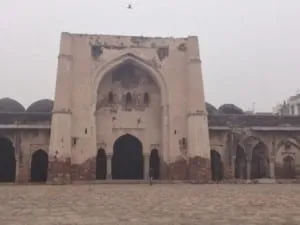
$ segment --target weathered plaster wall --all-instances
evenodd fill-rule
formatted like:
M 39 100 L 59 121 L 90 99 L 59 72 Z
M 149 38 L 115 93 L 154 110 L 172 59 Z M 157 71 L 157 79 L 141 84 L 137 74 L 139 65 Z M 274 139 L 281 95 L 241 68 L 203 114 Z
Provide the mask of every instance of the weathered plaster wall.
M 12 143 L 14 147 L 16 163 L 16 182 L 29 182 L 30 180 L 31 159 L 34 152 L 41 149 L 48 153 L 49 144 L 50 136 L 50 130 L 10 130 L 12 131 L 5 130 L 1 130 L 0 135 L 9 139 Z
M 61 45 L 59 58 L 55 100 L 53 113 L 50 149 L 50 161 L 56 160 L 68 164 L 71 159 L 73 164 L 79 165 L 84 164 L 96 156 L 95 150 L 104 145 L 107 151 L 111 153 L 113 140 L 119 135 L 124 134 L 126 129 L 140 138 L 146 151 L 149 151 L 149 146 L 159 144 L 162 161 L 168 164 L 181 158 L 182 139 L 188 140 L 190 149 L 189 153 L 191 157 L 200 156 L 209 160 L 208 133 L 202 81 L 201 64 L 199 56 L 198 41 L 196 37 L 182 38 L 151 38 L 122 36 L 86 35 L 63 33 L 61 39 Z M 120 113 L 114 118 L 108 118 L 104 110 L 98 110 L 99 97 L 103 96 L 102 90 L 107 90 L 104 84 L 99 89 L 99 84 L 108 77 L 121 64 L 132 64 L 141 71 L 146 71 L 156 85 L 155 92 L 160 93 L 160 98 L 153 94 L 153 100 L 158 103 L 155 107 L 151 107 L 142 114 L 140 110 L 135 110 Z M 146 122 L 141 121 L 137 126 L 137 122 L 142 115 Z M 64 177 L 69 177 L 70 172 L 66 171 Z M 104 133 L 105 128 L 112 130 Z
M 299 143 L 300 132 L 296 131 L 276 131 L 252 132 L 248 130 L 246 136 L 240 135 L 236 135 L 237 140 L 236 141 L 240 146 L 244 147 L 248 155 L 250 162 L 253 149 L 259 142 L 263 142 L 267 149 L 270 164 L 269 165 L 269 176 L 279 179 L 287 178 L 284 169 L 283 161 L 286 156 L 290 156 L 294 160 L 295 172 L 297 173 L 294 175 L 299 177 L 300 173 L 299 169 L 300 165 L 300 141 Z M 50 130 L 1 130 L 0 136 L 10 139 L 15 147 L 16 169 L 16 182 L 22 183 L 30 181 L 30 175 L 31 159 L 34 152 L 40 149 L 48 152 L 50 134 Z M 216 151 L 220 154 L 224 169 L 224 179 L 232 179 L 234 176 L 234 164 L 232 163 L 236 154 L 236 148 L 237 144 L 230 142 L 230 131 L 226 130 L 210 130 L 210 148 Z M 182 160 L 171 168 L 174 172 L 170 174 L 167 170 L 162 176 L 161 179 L 191 179 L 192 176 L 199 176 L 194 174 L 193 173 L 193 164 L 197 163 L 193 161 L 188 166 L 188 160 L 182 157 Z M 86 170 L 84 172 L 82 169 L 78 171 L 75 164 L 73 164 L 71 170 L 75 180 L 81 177 L 81 179 L 95 179 L 95 159 L 93 158 L 85 162 L 83 166 Z M 272 173 L 272 165 L 274 170 Z M 243 130 L 247 130 L 245 127 Z
M 238 132 L 233 130 L 221 131 L 210 131 L 210 137 L 211 149 L 216 150 L 221 155 L 222 161 L 224 164 L 224 171 L 227 168 L 232 170 L 232 176 L 234 176 L 234 164 L 236 157 L 236 151 L 239 145 L 244 150 L 246 158 L 250 165 L 255 147 L 259 145 L 263 147 L 262 151 L 265 151 L 268 163 L 268 167 L 267 176 L 274 178 L 283 178 L 283 161 L 286 156 L 292 157 L 295 167 L 296 176 L 299 176 L 299 168 L 300 164 L 299 160 L 300 154 L 300 143 L 299 141 L 300 135 L 299 131 L 252 131 L 248 128 L 240 128 Z M 230 141 L 232 134 L 234 137 L 234 142 Z M 251 170 L 251 166 L 247 169 Z
M 92 132 L 97 132 L 96 125 L 94 121 L 94 115 L 96 99 L 98 99 L 98 95 L 97 91 L 100 80 L 99 74 L 103 68 L 108 64 L 117 60 L 127 54 L 131 54 L 140 59 L 159 73 L 164 84 L 157 84 L 159 89 L 165 88 L 165 90 L 158 90 L 163 94 L 168 96 L 161 96 L 161 98 L 168 98 L 164 101 L 160 101 L 162 107 L 168 107 L 169 119 L 169 149 L 165 149 L 165 152 L 172 148 L 172 151 L 164 153 L 165 159 L 168 154 L 170 158 L 173 153 L 179 152 L 178 137 L 186 137 L 186 123 L 185 119 L 186 113 L 186 96 L 182 93 L 186 93 L 186 80 L 184 75 L 187 71 L 185 63 L 185 44 L 186 40 L 182 39 L 143 38 L 136 37 L 116 36 L 72 35 L 71 39 L 72 41 L 72 75 L 73 79 L 72 96 L 72 124 L 73 136 L 78 137 L 78 143 L 83 135 L 85 142 L 85 154 L 91 155 L 96 153 L 88 149 L 95 149 L 88 145 L 89 140 L 94 140 Z M 123 120 L 119 119 L 114 122 L 120 121 L 124 124 L 123 128 L 134 128 L 140 113 L 133 111 L 127 114 L 129 120 Z M 98 57 L 94 57 L 91 51 L 93 45 L 101 47 L 101 53 Z M 83 132 L 87 127 L 89 135 L 84 135 Z M 156 78 L 149 74 L 154 82 L 158 82 Z M 176 129 L 176 135 L 172 134 Z M 145 142 L 151 143 L 151 139 Z M 62 34 L 67 36 L 70 34 Z M 80 119 L 85 116 L 85 119 Z

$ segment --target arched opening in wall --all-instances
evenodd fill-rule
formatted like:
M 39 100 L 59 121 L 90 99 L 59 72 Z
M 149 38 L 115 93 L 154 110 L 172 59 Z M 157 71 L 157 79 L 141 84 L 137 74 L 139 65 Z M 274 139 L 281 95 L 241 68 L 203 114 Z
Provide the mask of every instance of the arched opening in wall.
M 286 156 L 285 158 L 284 156 L 283 163 L 283 178 L 290 179 L 294 179 L 296 177 L 295 162 L 294 158 L 290 156 Z
M 107 159 L 106 154 L 104 149 L 99 149 L 97 153 L 96 160 L 96 179 L 100 180 L 104 180 L 106 179 L 107 167 Z
M 35 151 L 31 159 L 31 182 L 45 182 L 47 181 L 48 163 L 48 155 L 44 150 L 40 149 L 36 151 Z
M 127 105 L 133 104 L 132 103 L 132 97 L 131 93 L 128 92 L 125 97 L 125 101 Z
M 16 168 L 15 151 L 13 145 L 13 144 L 9 139 L 4 137 L 0 137 L 0 182 L 15 182 L 16 174 Z
M 114 96 L 112 92 L 110 91 L 108 94 L 108 102 L 109 104 L 113 104 L 114 102 Z
M 223 167 L 222 163 L 221 156 L 217 151 L 213 150 L 210 151 L 211 157 L 211 166 L 212 180 L 217 181 L 219 181 L 223 179 Z
M 145 95 L 144 96 L 143 100 L 145 105 L 149 105 L 149 100 L 150 102 L 149 98 L 149 94 L 147 92 L 143 94 Z
M 242 147 L 240 146 L 238 146 L 236 151 L 235 166 L 235 178 L 238 179 L 247 179 L 247 172 L 246 157 L 245 153 Z
M 160 160 L 159 153 L 157 149 L 152 149 L 154 150 L 151 150 L 150 156 L 150 160 L 149 164 L 151 169 L 152 169 L 153 174 L 151 175 L 153 175 L 153 179 L 159 179 L 160 175 Z
M 251 165 L 251 179 L 255 179 L 266 178 L 269 176 L 269 163 L 267 147 L 261 142 L 260 142 L 253 148 L 252 152 Z
M 142 143 L 135 137 L 129 134 L 125 134 L 117 139 L 114 144 L 113 148 L 112 165 L 112 179 L 143 179 L 144 171 L 144 161 L 143 156 Z

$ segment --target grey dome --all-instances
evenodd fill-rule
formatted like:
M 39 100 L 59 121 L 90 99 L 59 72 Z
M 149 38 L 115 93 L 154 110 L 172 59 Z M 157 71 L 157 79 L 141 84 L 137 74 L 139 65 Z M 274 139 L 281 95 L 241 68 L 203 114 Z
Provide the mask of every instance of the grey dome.
M 218 111 L 220 112 L 218 113 L 225 114 L 244 114 L 243 110 L 235 105 L 233 104 L 223 104 L 223 105 L 219 107 Z
M 0 112 L 25 112 L 25 110 L 24 106 L 17 101 L 13 99 L 9 98 L 3 98 L 1 99 L 0 100 Z
M 53 106 L 53 101 L 49 99 L 43 99 L 32 103 L 27 109 L 26 111 L 29 112 L 52 112 Z
M 218 111 L 216 107 L 211 104 L 207 102 L 205 103 L 206 109 L 208 114 L 214 114 L 218 112 L 216 111 Z

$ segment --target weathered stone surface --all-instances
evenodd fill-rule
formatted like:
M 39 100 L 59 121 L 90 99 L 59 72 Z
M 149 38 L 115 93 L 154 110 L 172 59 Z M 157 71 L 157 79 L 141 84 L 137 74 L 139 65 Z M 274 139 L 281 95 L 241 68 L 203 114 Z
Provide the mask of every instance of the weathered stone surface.
M 95 176 L 96 172 L 96 159 L 94 158 L 93 158 L 86 160 L 84 163 L 80 164 L 72 164 L 71 167 L 71 175 L 72 181 L 75 180 L 93 180 L 97 177 Z
M 174 180 L 187 180 L 188 178 L 188 164 L 186 160 L 184 159 L 180 159 L 170 164 L 169 165 L 169 179 Z
M 27 165 L 23 165 L 25 164 L 23 163 L 19 165 L 18 175 L 17 182 L 20 183 L 26 183 L 30 181 L 30 171 L 28 166 Z
M 189 173 L 189 180 L 200 181 L 211 181 L 211 163 L 210 159 L 205 158 L 197 156 L 189 159 L 189 165 L 188 169 Z
M 275 166 L 275 175 L 277 179 L 300 179 L 300 171 L 296 170 L 297 171 L 287 173 L 287 171 L 285 171 L 282 164 L 276 163 Z
M 170 178 L 170 172 L 169 168 L 170 169 L 167 163 L 163 162 L 161 162 L 160 165 L 160 172 L 159 179 L 162 180 L 169 180 Z
M 211 174 L 210 161 L 211 160 L 200 157 L 196 157 L 192 158 L 188 159 L 190 160 L 181 159 L 174 162 L 169 165 L 169 176 L 171 180 L 188 180 L 197 181 L 211 181 Z
M 224 166 L 224 178 L 223 176 L 224 180 L 229 180 L 234 179 L 233 172 L 232 168 L 229 166 Z
M 71 159 L 69 158 L 67 158 L 63 160 L 54 159 L 48 163 L 48 178 L 47 176 L 48 183 L 57 184 L 67 184 L 71 182 Z

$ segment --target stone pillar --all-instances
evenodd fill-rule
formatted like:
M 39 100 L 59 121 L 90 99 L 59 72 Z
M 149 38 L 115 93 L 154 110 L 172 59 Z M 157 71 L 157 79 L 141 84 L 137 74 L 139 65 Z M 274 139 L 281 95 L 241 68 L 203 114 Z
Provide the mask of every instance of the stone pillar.
M 144 155 L 144 180 L 148 180 L 149 178 L 150 162 L 150 154 L 146 153 Z
M 189 163 L 189 179 L 194 180 L 211 180 L 210 157 L 210 150 L 207 115 L 205 103 L 202 74 L 201 66 L 201 62 L 199 54 L 198 41 L 197 37 L 193 36 L 188 37 L 187 44 L 187 63 L 188 67 L 187 82 L 187 93 L 188 101 L 187 108 L 188 106 L 187 115 L 187 141 L 188 153 L 190 158 Z
M 276 157 L 272 156 L 270 158 L 269 170 L 270 168 L 269 174 L 270 172 L 270 177 L 271 179 L 275 179 L 275 158 Z
M 68 33 L 61 33 L 60 51 L 58 59 L 58 64 L 55 94 L 55 98 L 52 117 L 51 132 L 50 138 L 49 153 L 48 180 L 47 182 L 59 184 L 69 183 L 71 180 L 71 146 L 72 142 L 71 135 L 71 113 L 72 91 L 72 48 L 71 50 L 72 43 L 72 39 Z
M 106 165 L 107 167 L 106 174 L 106 178 L 107 180 L 111 180 L 112 178 L 112 154 L 110 153 L 111 154 L 107 154 L 107 161 Z
M 162 156 L 163 161 L 166 162 L 168 161 L 170 157 L 169 146 L 169 109 L 168 105 L 164 105 L 161 107 L 162 123 L 162 142 L 161 152 L 160 156 Z
M 249 160 L 248 159 L 246 163 L 247 167 L 247 180 L 250 180 L 251 178 L 251 161 Z
M 235 178 L 235 164 L 236 156 L 232 156 L 231 168 L 232 170 L 232 177 Z

